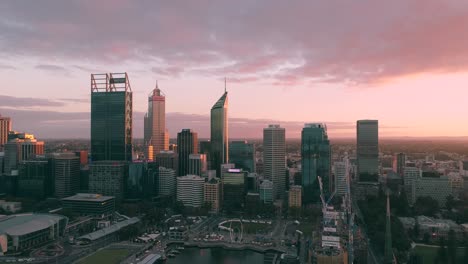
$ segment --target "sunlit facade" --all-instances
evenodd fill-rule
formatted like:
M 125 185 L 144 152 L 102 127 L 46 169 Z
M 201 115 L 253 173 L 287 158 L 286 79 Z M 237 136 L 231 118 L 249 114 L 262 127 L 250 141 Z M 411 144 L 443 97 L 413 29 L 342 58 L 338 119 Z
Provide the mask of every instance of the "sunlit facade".
M 226 91 L 212 108 L 211 111 L 211 141 L 210 148 L 211 146 L 210 165 L 212 170 L 216 170 L 218 178 L 221 174 L 221 164 L 225 164 L 229 162 L 229 147 L 228 140 L 229 142 L 228 129 L 228 95 Z
M 159 152 L 164 150 L 168 150 L 169 146 L 169 138 L 168 133 L 166 129 L 165 106 L 165 96 L 156 84 L 156 87 L 148 97 L 148 110 L 144 117 L 144 139 L 146 154 L 145 152 L 147 158 L 152 160 Z

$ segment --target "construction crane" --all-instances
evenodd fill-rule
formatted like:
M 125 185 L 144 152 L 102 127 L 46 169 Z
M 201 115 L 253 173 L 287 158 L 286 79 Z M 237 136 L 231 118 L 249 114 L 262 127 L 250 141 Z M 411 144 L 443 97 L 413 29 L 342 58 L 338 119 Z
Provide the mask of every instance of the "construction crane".
M 349 163 L 349 159 L 347 153 L 346 153 L 344 158 L 345 166 L 346 189 L 346 192 L 344 198 L 344 207 L 346 214 L 348 222 L 348 263 L 352 264 L 354 260 L 354 233 L 355 229 L 354 222 L 354 213 L 352 212 L 351 191 L 350 189 L 351 179 Z

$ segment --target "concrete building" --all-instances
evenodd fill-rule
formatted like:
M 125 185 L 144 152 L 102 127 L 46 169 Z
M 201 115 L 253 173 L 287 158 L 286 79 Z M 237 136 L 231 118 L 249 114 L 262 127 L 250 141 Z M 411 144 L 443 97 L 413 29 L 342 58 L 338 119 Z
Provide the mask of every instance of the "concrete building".
M 190 154 L 189 157 L 189 161 L 188 174 L 201 176 L 205 177 L 205 175 L 207 171 L 207 158 L 205 154 Z
M 204 198 L 203 194 L 205 179 L 199 176 L 195 175 L 188 175 L 184 176 L 177 177 L 177 200 L 182 202 L 186 207 L 201 207 L 203 204 Z
M 282 198 L 286 190 L 286 159 L 285 136 L 285 129 L 280 127 L 279 125 L 270 125 L 263 130 L 263 146 L 264 150 L 263 155 L 263 165 L 264 177 L 269 180 L 273 182 L 273 199 Z
M 131 87 L 127 73 L 108 73 L 104 74 L 91 74 L 91 152 L 93 161 L 132 161 L 132 108 L 133 100 Z
M 177 134 L 178 156 L 178 170 L 179 176 L 184 176 L 188 174 L 189 170 L 189 158 L 191 154 L 198 154 L 198 134 L 189 129 L 184 129 Z
M 421 169 L 414 167 L 405 167 L 404 174 L 404 188 L 408 198 L 408 202 L 411 204 L 415 203 L 418 197 L 428 196 L 434 199 L 438 202 L 440 207 L 445 207 L 446 200 L 449 195 L 453 195 L 453 190 L 448 176 L 442 176 L 424 177 Z
M 78 193 L 72 196 L 61 199 L 63 208 L 72 211 L 72 212 L 81 216 L 90 216 L 102 218 L 105 218 L 111 215 L 115 212 L 115 198 L 111 196 L 103 196 L 99 194 L 83 193 Z
M 347 190 L 347 181 L 346 177 L 347 177 L 346 167 L 346 163 L 347 162 L 344 161 L 340 162 L 335 162 L 333 166 L 334 175 L 335 181 L 335 189 L 336 191 L 335 195 L 339 196 L 343 196 L 346 194 Z
M 272 181 L 268 180 L 264 180 L 260 185 L 259 189 L 260 199 L 263 203 L 267 203 L 269 204 L 273 203 L 274 199 L 273 198 L 274 183 Z
M 11 132 L 11 120 L 9 117 L 5 117 L 0 115 L 0 151 L 1 151 L 8 140 L 8 134 L 10 130 Z
M 295 207 L 300 208 L 302 205 L 302 186 L 296 185 L 291 185 L 289 191 L 288 196 L 289 207 Z
M 66 226 L 68 222 L 68 218 L 59 215 L 43 214 L 18 214 L 20 215 L 0 216 L 0 245 L 2 245 L 0 248 L 3 254 L 8 253 L 21 252 L 32 249 L 51 241 L 57 240 L 63 236 Z
M 128 166 L 126 162 L 108 161 L 101 161 L 90 164 L 89 184 L 89 192 L 101 194 L 107 196 L 114 196 L 117 202 L 121 201 L 123 199 L 124 191 L 124 181 L 127 176 L 128 170 Z
M 222 202 L 222 188 L 221 181 L 217 178 L 213 178 L 206 182 L 204 184 L 204 203 L 208 203 L 212 206 L 210 211 L 213 213 L 217 213 L 220 211 Z
M 379 152 L 378 122 L 379 120 L 357 120 L 357 173 L 356 178 L 361 182 L 378 182 L 379 162 L 378 158 Z
M 80 187 L 80 158 L 72 153 L 63 154 L 59 154 L 54 156 L 52 161 L 53 165 L 54 176 L 55 186 L 55 196 L 59 198 L 67 197 L 73 195 L 77 193 Z
M 176 183 L 177 183 L 176 179 L 177 177 L 176 173 L 174 169 L 162 167 L 160 165 L 159 169 L 158 184 L 158 195 L 161 196 L 166 196 L 175 197 L 177 192 Z
M 18 165 L 21 161 L 30 159 L 36 155 L 44 155 L 44 141 L 39 141 L 31 134 L 24 133 L 20 133 L 15 131 L 10 131 L 8 135 L 8 142 L 4 146 L 5 153 L 4 160 L 4 174 L 11 175 L 13 170 L 18 170 Z
M 158 87 L 156 82 L 156 87 L 148 97 L 148 110 L 144 117 L 144 142 L 146 149 L 145 155 L 147 159 L 154 160 L 154 157 L 161 151 L 168 150 L 169 146 L 169 137 L 168 132 L 166 129 L 165 106 L 165 96 L 162 92 Z

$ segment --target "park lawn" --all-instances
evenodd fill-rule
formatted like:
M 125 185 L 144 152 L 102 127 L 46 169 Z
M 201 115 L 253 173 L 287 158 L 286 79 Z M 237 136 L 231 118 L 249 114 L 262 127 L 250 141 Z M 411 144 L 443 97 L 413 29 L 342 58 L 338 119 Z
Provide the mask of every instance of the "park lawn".
M 414 249 L 414 254 L 422 256 L 424 264 L 434 264 L 437 255 L 438 247 L 432 247 L 417 245 Z M 458 248 L 457 251 L 457 258 L 458 262 L 456 263 L 465 263 L 463 262 L 464 254 L 464 249 L 462 248 Z
M 98 251 L 82 260 L 77 263 L 80 264 L 117 264 L 121 262 L 123 260 L 129 255 L 130 251 L 126 249 L 104 249 Z

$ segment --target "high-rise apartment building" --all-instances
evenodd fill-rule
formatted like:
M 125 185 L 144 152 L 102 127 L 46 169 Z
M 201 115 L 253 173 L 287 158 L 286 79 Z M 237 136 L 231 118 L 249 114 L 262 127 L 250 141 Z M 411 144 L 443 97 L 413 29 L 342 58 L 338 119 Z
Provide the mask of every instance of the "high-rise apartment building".
M 289 195 L 288 200 L 290 209 L 292 207 L 300 208 L 302 205 L 302 186 L 296 185 L 295 185 L 290 186 L 290 187 L 288 195 Z
M 334 162 L 333 167 L 334 176 L 335 182 L 335 191 L 336 191 L 335 195 L 338 196 L 344 196 L 347 192 L 347 179 L 348 175 L 347 170 L 346 161 L 342 161 L 340 162 Z
M 205 176 L 204 174 L 206 173 L 207 169 L 207 162 L 206 155 L 204 154 L 190 154 L 189 157 L 189 165 L 188 174 L 196 175 L 201 176 Z
M 378 127 L 378 120 L 358 120 L 357 123 L 357 177 L 358 181 L 363 182 L 378 182 L 379 162 L 378 158 L 379 152 Z
M 165 96 L 156 84 L 156 87 L 148 97 L 148 110 L 144 117 L 144 142 L 146 149 L 146 158 L 152 160 L 159 152 L 164 150 L 168 150 L 169 146 L 169 138 L 168 133 L 166 129 L 165 112 Z
M 269 180 L 273 182 L 273 200 L 283 196 L 285 192 L 286 188 L 286 158 L 285 135 L 285 129 L 280 127 L 279 125 L 270 125 L 263 130 L 263 146 L 264 150 L 263 155 L 263 165 L 264 177 Z
M 220 180 L 217 178 L 213 178 L 206 182 L 204 184 L 204 202 L 210 204 L 211 210 L 209 210 L 213 213 L 217 213 L 219 212 L 221 208 L 222 196 L 222 186 Z
M 210 159 L 210 169 L 217 171 L 217 177 L 220 177 L 221 173 L 221 164 L 229 163 L 229 152 L 228 119 L 228 94 L 226 91 L 217 102 L 213 106 L 211 109 L 211 119 L 210 124 L 211 124 Z
M 8 139 L 8 134 L 10 130 L 11 132 L 11 119 L 8 117 L 4 117 L 0 115 L 0 150 L 3 150 L 4 145 L 7 143 Z
M 55 187 L 55 196 L 59 198 L 63 198 L 74 195 L 79 191 L 80 185 L 80 158 L 73 153 L 62 153 L 54 156 L 52 160 L 54 173 Z
M 91 74 L 91 153 L 93 161 L 102 161 L 106 160 L 121 161 L 132 161 L 132 93 L 127 73 L 107 73 L 105 74 Z
M 174 169 L 162 167 L 159 167 L 158 184 L 158 192 L 159 196 L 163 196 L 174 197 L 176 196 L 176 179 L 177 177 L 176 172 Z
M 178 165 L 179 163 L 178 170 L 179 176 L 184 176 L 188 174 L 189 168 L 189 158 L 190 154 L 198 154 L 198 134 L 189 129 L 184 129 L 178 133 L 177 137 L 178 153 Z
M 330 142 L 328 138 L 326 125 L 321 123 L 309 123 L 311 124 L 306 124 L 302 131 L 301 138 L 301 157 L 302 161 L 301 165 L 302 171 L 303 203 L 308 204 L 319 201 L 320 191 L 317 179 L 317 175 L 322 178 L 325 193 L 329 193 L 332 185 L 331 178 L 331 153 Z
M 10 131 L 8 137 L 8 141 L 5 145 L 4 168 L 4 174 L 11 175 L 12 171 L 17 169 L 19 162 L 30 159 L 36 155 L 44 155 L 44 141 L 39 141 L 31 134 L 15 132 L 16 131 Z
M 124 181 L 127 176 L 128 170 L 128 163 L 121 161 L 122 162 L 114 161 L 101 161 L 88 165 L 90 166 L 89 181 L 89 192 L 103 195 L 108 196 L 114 196 L 117 201 L 121 201 L 124 196 Z
M 205 179 L 199 176 L 193 175 L 187 175 L 185 176 L 177 177 L 177 200 L 182 202 L 186 207 L 201 207 L 203 204 L 204 198 L 203 194 Z
M 256 172 L 255 151 L 255 147 L 253 143 L 249 143 L 246 141 L 232 141 L 229 145 L 229 162 L 234 163 L 236 167 L 252 173 Z

